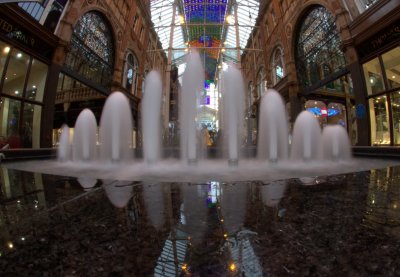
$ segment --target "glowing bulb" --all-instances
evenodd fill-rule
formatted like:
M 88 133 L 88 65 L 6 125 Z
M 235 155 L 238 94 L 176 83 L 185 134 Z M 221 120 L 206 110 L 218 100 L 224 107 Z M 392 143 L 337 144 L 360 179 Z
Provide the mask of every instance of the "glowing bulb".
M 182 266 L 182 270 L 185 271 L 187 270 L 187 264 L 183 264 Z
M 19 93 L 18 89 L 17 91 L 16 89 L 15 94 L 18 95 Z
M 24 241 L 25 241 L 25 237 L 21 237 L 21 240 Z
M 8 52 L 9 54 L 10 49 L 10 48 L 11 47 L 7 46 L 3 49 L 3 53 L 7 54 Z
M 395 79 L 397 77 L 394 75 L 393 74 L 392 79 Z
M 12 242 L 8 242 L 8 244 L 7 244 L 10 249 L 13 249 L 14 246 Z
M 16 56 L 17 58 L 21 58 L 22 56 L 21 52 L 20 54 L 19 52 Z
M 225 52 L 226 51 L 224 47 L 223 49 L 222 47 L 221 52 Z
M 185 52 L 188 52 L 188 48 L 185 48 Z
M 227 238 L 228 236 L 228 234 L 226 232 L 224 235 L 224 238 Z
M 220 65 L 218 65 L 218 69 L 221 69 L 223 67 Z
M 184 24 L 185 20 L 184 22 L 184 17 L 181 15 L 179 15 L 179 20 L 181 24 Z
M 35 89 L 36 89 L 36 85 L 33 85 L 32 88 Z
M 373 78 L 370 78 L 370 83 L 373 84 L 374 82 Z
M 229 15 L 226 17 L 226 21 L 230 24 L 233 24 L 235 22 L 233 16 Z
M 236 269 L 236 265 L 233 263 L 231 263 L 229 267 L 229 268 L 231 271 L 235 271 Z

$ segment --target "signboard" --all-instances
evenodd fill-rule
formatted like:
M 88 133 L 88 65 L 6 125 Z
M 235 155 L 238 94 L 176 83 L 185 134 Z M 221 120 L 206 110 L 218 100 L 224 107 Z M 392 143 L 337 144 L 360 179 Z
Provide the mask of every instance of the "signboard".
M 359 47 L 359 53 L 361 57 L 364 57 L 376 51 L 382 47 L 390 43 L 391 42 L 396 41 L 400 39 L 400 20 L 395 23 L 391 25 L 387 28 L 381 31 L 376 35 L 369 39 L 365 42 Z
M 328 112 L 327 107 L 326 109 L 325 107 L 321 109 L 321 116 L 323 117 L 327 117 L 328 116 Z
M 54 47 L 53 47 L 39 36 L 29 31 L 29 27 L 25 27 L 14 21 L 11 16 L 0 10 L 0 37 L 2 36 L 16 43 L 24 46 L 40 54 L 44 57 L 51 59 L 52 57 Z

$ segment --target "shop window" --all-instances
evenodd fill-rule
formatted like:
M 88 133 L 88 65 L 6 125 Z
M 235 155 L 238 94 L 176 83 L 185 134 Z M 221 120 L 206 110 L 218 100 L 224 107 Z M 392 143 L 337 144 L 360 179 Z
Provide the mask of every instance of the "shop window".
M 388 106 L 386 96 L 378 96 L 380 97 L 371 98 L 369 99 L 370 119 L 371 119 L 370 123 L 371 131 L 371 145 L 385 145 L 390 144 L 390 134 Z
M 111 86 L 111 82 L 113 74 L 114 60 L 114 48 L 111 30 L 108 23 L 103 17 L 102 15 L 96 12 L 89 12 L 81 17 L 74 29 L 71 41 L 71 49 L 66 58 L 66 66 L 77 73 L 92 81 L 102 85 L 107 88 Z
M 124 87 L 126 88 L 128 92 L 134 95 L 136 94 L 136 90 L 137 74 L 138 65 L 136 57 L 131 53 L 128 53 L 127 56 L 125 63 L 124 82 Z
M 385 88 L 384 85 L 381 68 L 379 60 L 379 58 L 376 58 L 364 64 L 363 65 L 364 74 L 367 90 L 368 95 L 370 95 L 378 93 L 384 91 Z
M 27 84 L 26 88 L 25 97 L 30 100 L 41 102 L 42 103 L 45 86 L 47 73 L 48 69 L 47 65 L 35 59 L 32 60 L 32 61 L 29 78 Z
M 23 91 L 28 68 L 30 60 L 30 56 L 23 52 L 15 48 L 10 51 L 11 53 L 10 60 L 7 66 L 7 71 L 4 78 L 4 82 L 2 90 L 2 93 L 10 95 L 17 97 L 23 97 Z
M 41 111 L 42 107 L 40 105 L 36 105 L 28 103 L 25 103 L 23 109 L 23 115 L 22 134 L 21 139 L 22 147 L 29 148 L 33 147 L 38 149 L 40 146 L 40 133 Z
M 383 64 L 385 69 L 386 77 L 388 81 L 387 83 L 389 88 L 387 89 L 399 88 L 400 86 L 400 47 L 397 47 L 392 50 L 382 55 Z
M 400 145 L 400 91 L 396 91 L 391 94 L 391 101 L 392 115 L 393 119 L 392 121 L 394 144 L 396 145 Z
M 3 75 L 3 71 L 4 71 L 7 60 L 7 58 L 9 54 L 11 49 L 10 45 L 7 44 L 1 41 L 0 42 L 0 79 Z
M 3 42 L 0 42 L 0 53 L 1 71 L 5 71 L 2 75 L 2 83 L 0 103 L 0 148 L 6 145 L 10 148 L 26 148 L 40 148 L 40 129 L 42 105 L 44 90 L 48 72 L 48 66 L 36 59 L 35 59 L 19 49 L 9 46 Z
M 334 18 L 323 6 L 314 6 L 305 16 L 301 22 L 298 35 L 297 36 L 295 58 L 298 78 L 304 91 L 309 87 L 318 84 L 321 80 L 321 75 L 325 75 L 320 71 L 325 63 L 333 74 L 346 66 L 346 61 L 343 53 L 340 49 L 341 42 L 339 37 Z
M 0 131 L 1 141 L 2 147 L 8 145 L 9 148 L 18 148 L 22 147 L 21 139 L 19 131 L 20 127 L 20 121 L 21 101 L 11 99 L 7 97 L 3 97 L 1 101 L 0 124 Z
M 281 48 L 279 47 L 277 47 L 274 51 L 272 57 L 272 64 L 273 74 L 272 78 L 274 83 L 272 84 L 276 85 L 284 76 L 283 57 L 283 53 Z

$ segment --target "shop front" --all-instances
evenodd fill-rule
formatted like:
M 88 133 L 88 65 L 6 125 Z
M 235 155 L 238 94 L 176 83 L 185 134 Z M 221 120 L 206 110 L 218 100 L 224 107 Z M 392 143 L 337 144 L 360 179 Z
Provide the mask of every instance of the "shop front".
M 370 144 L 373 146 L 387 145 L 394 146 L 400 146 L 400 20 L 399 20 L 380 31 L 374 36 L 359 46 L 358 51 L 360 55 L 366 93 L 369 107 L 370 133 Z
M 22 11 L 6 5 L 0 5 L 0 148 L 37 148 L 41 147 L 41 125 L 47 123 L 42 121 L 42 111 L 45 105 L 46 89 L 47 82 L 52 56 L 58 40 L 55 36 L 44 31 L 39 24 Z

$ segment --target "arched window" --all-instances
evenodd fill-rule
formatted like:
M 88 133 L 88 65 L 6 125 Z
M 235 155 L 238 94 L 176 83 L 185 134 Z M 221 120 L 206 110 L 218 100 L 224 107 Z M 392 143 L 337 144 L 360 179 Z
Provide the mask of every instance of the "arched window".
M 281 48 L 279 47 L 277 47 L 274 51 L 272 55 L 271 64 L 272 70 L 272 75 L 273 85 L 276 85 L 284 76 L 283 57 L 283 53 Z
M 296 42 L 296 65 L 298 77 L 303 90 L 318 83 L 321 79 L 326 77 L 326 65 L 330 69 L 332 74 L 345 67 L 346 61 L 343 53 L 340 49 L 340 40 L 333 16 L 322 6 L 314 6 L 303 18 L 301 22 Z
M 254 102 L 253 87 L 253 83 L 251 80 L 248 84 L 248 106 L 251 106 Z
M 106 87 L 110 87 L 113 73 L 114 61 L 114 48 L 111 30 L 107 22 L 99 12 L 88 12 L 81 17 L 74 28 L 71 40 L 71 49 L 66 58 L 66 66 L 90 80 Z
M 257 75 L 257 89 L 255 97 L 255 99 L 257 99 L 262 96 L 266 89 L 266 76 L 265 69 L 262 67 L 259 71 Z
M 124 86 L 128 91 L 129 92 L 134 95 L 136 94 L 136 85 L 137 75 L 138 65 L 136 57 L 132 54 L 133 53 L 128 52 L 125 63 L 124 72 L 124 76 L 123 83 L 124 81 Z

